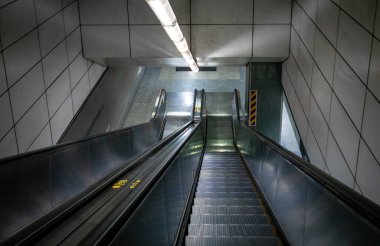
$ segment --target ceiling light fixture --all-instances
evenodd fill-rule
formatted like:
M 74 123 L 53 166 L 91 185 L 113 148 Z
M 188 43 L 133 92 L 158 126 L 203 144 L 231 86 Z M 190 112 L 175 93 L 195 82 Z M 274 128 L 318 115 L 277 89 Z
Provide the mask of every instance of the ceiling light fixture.
M 193 72 L 198 72 L 199 69 L 189 49 L 188 45 L 184 36 L 179 26 L 175 15 L 168 0 L 146 0 L 160 22 L 166 32 L 186 61 Z

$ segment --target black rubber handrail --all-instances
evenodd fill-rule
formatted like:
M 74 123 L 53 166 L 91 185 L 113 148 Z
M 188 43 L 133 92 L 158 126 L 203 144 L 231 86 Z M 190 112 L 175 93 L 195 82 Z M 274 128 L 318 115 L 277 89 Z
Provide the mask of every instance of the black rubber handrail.
M 283 157 L 288 160 L 308 176 L 317 182 L 345 203 L 351 208 L 357 212 L 377 227 L 380 228 L 380 206 L 354 191 L 353 190 L 334 178 L 328 175 L 311 164 L 283 147 L 279 144 L 253 129 L 245 125 L 240 118 L 239 114 L 240 110 L 239 102 L 236 101 L 237 113 L 240 124 L 240 126 L 246 129 L 272 149 L 279 153 Z M 235 88 L 235 95 L 238 92 Z M 236 98 L 238 98 L 237 94 Z
M 61 206 L 54 209 L 43 216 L 34 220 L 26 226 L 22 228 L 6 239 L 1 243 L 6 245 L 23 244 L 28 244 L 45 234 L 56 225 L 82 207 L 87 202 L 96 196 L 100 192 L 111 185 L 116 180 L 132 168 L 141 163 L 154 152 L 158 150 L 171 141 L 193 124 L 194 122 L 190 121 L 177 130 L 158 142 L 154 144 L 142 153 L 141 153 L 133 160 L 130 163 L 127 167 L 122 167 L 108 175 L 104 178 L 88 189 L 62 204 Z
M 205 153 L 206 145 L 206 139 L 203 135 L 202 137 L 204 142 L 203 144 L 204 144 L 200 158 L 197 167 L 191 187 L 190 192 L 187 198 L 186 202 L 186 206 L 182 213 L 180 223 L 176 233 L 175 239 L 173 245 L 179 246 L 184 244 L 184 242 L 186 234 L 188 227 L 190 216 L 192 206 L 195 195 L 196 189 L 198 182 L 200 172 L 204 154 Z M 203 111 L 204 109 L 206 113 L 207 111 L 205 102 L 206 98 L 205 90 L 203 88 L 202 92 L 201 105 L 200 113 L 201 113 L 200 127 L 202 124 L 206 124 L 206 130 L 207 128 L 207 121 L 203 116 Z M 207 113 L 206 114 L 205 117 L 207 117 Z

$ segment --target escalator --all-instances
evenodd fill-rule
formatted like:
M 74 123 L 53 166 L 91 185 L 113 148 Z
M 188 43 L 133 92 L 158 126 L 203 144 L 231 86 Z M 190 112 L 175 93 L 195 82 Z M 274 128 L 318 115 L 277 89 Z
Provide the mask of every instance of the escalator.
M 262 135 L 245 126 L 244 116 L 241 110 L 239 93 L 207 93 L 198 90 L 194 95 L 193 111 L 191 121 L 176 130 L 135 157 L 130 162 L 131 167 L 104 180 L 97 190 L 85 190 L 91 192 L 91 198 L 84 200 L 75 200 L 77 205 L 61 216 L 54 216 L 54 209 L 50 214 L 51 223 L 41 223 L 37 220 L 18 231 L 5 241 L 0 242 L 9 245 L 186 245 L 376 245 L 380 240 L 380 207 L 364 198 L 342 184 Z M 94 153 L 109 156 L 111 152 Z M 164 131 L 161 126 L 160 135 Z

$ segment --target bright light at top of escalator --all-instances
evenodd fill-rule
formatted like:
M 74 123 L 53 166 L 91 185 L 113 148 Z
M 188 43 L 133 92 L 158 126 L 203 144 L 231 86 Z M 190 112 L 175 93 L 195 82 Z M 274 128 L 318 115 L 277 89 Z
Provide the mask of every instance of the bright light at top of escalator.
M 172 8 L 168 0 L 145 0 L 149 5 L 162 25 L 164 29 L 168 35 L 175 45 L 178 50 L 182 55 L 193 72 L 198 72 L 199 70 L 198 66 L 192 56 L 185 38 L 177 22 L 176 17 Z

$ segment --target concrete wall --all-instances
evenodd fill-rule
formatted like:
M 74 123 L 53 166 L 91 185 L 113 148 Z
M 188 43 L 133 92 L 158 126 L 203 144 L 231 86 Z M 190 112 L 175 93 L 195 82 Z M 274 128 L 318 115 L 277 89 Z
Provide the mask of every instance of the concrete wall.
M 83 58 L 82 52 L 81 33 L 79 25 L 78 1 L 52 0 L 19 0 L 15 1 L 0 1 L 0 37 L 1 41 L 0 68 L 0 157 L 22 153 L 55 144 L 103 72 L 104 67 Z
M 380 2 L 375 0 L 360 1 L 298 0 L 293 2 L 291 33 L 290 56 L 283 64 L 282 82 L 294 117 L 310 159 L 313 164 L 370 199 L 380 204 L 380 137 L 380 41 Z
M 291 11 L 291 0 L 171 0 L 171 4 L 194 57 L 197 57 L 200 65 L 220 64 L 246 64 L 251 58 L 275 60 L 281 61 L 289 56 L 289 50 Z M 178 51 L 165 32 L 146 2 L 142 0 L 116 0 L 112 1 L 96 0 L 80 0 L 79 2 L 83 35 L 84 53 L 86 57 L 96 59 L 112 66 L 132 63 L 142 65 L 160 64 L 175 65 L 186 65 Z

